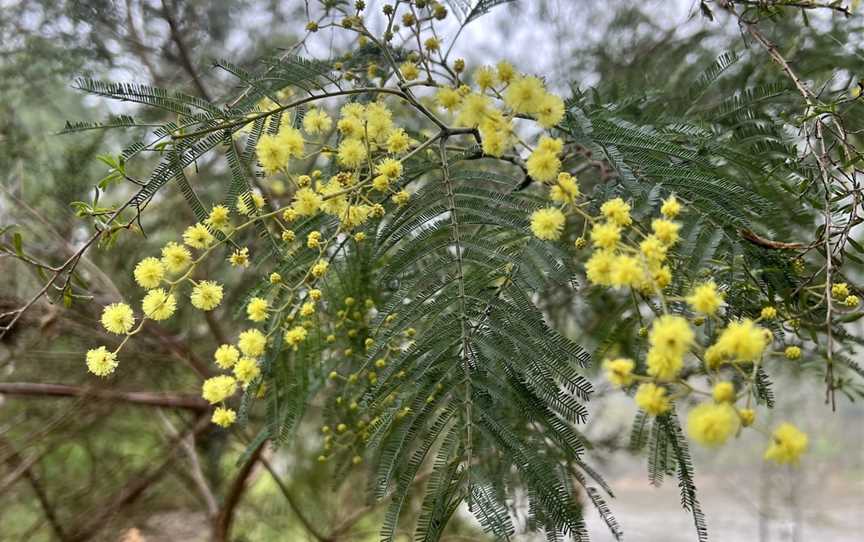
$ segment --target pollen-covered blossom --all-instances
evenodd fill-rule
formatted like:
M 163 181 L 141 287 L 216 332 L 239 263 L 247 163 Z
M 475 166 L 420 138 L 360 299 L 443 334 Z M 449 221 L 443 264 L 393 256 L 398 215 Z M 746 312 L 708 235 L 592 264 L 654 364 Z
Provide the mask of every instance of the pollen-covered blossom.
M 677 355 L 664 352 L 660 349 L 653 348 L 648 351 L 646 359 L 647 373 L 661 381 L 671 381 L 677 378 L 683 368 L 683 355 Z
M 734 361 L 740 361 L 744 362 L 757 361 L 766 347 L 768 342 L 764 329 L 757 326 L 750 318 L 731 322 L 728 326 L 720 335 L 715 344 L 719 354 Z
M 193 248 L 202 249 L 208 248 L 213 242 L 214 238 L 206 226 L 198 222 L 197 224 L 190 226 L 184 231 L 183 236 L 184 243 Z
M 538 123 L 545 128 L 552 128 L 556 125 L 563 119 L 565 111 L 565 105 L 562 98 L 554 94 L 546 93 L 540 100 L 537 105 L 534 115 Z
M 648 338 L 651 348 L 661 354 L 671 357 L 680 357 L 684 355 L 693 343 L 694 339 L 694 333 L 686 319 L 679 316 L 671 315 L 663 315 L 656 319 L 653 324 Z
M 850 295 L 848 284 L 844 282 L 845 283 L 837 283 L 833 284 L 831 290 L 832 296 L 838 299 L 843 299 Z
M 496 66 L 497 77 L 500 82 L 506 84 L 511 82 L 516 76 L 516 71 L 513 65 L 506 61 L 500 61 Z
M 253 297 L 247 305 L 246 310 L 249 320 L 256 322 L 262 322 L 268 319 L 268 300 L 258 297 Z
M 176 299 L 173 294 L 169 294 L 163 288 L 157 288 L 149 291 L 142 300 L 142 310 L 146 318 L 156 321 L 166 320 L 172 316 L 176 309 Z
M 214 281 L 208 281 L 204 280 L 196 284 L 191 293 L 190 300 L 193 306 L 204 311 L 209 311 L 214 309 L 220 304 L 223 297 L 223 286 Z
M 761 309 L 760 313 L 760 317 L 764 320 L 771 320 L 777 317 L 777 309 L 772 306 L 766 306 Z
M 783 423 L 776 428 L 772 435 L 772 442 L 764 454 L 764 458 L 775 462 L 779 464 L 798 463 L 801 455 L 806 452 L 808 445 L 808 436 L 790 423 Z
M 272 174 L 277 172 L 283 168 L 287 167 L 290 156 L 288 149 L 282 144 L 277 135 L 265 134 L 260 137 L 256 146 L 256 153 L 259 161 L 266 174 Z
M 249 249 L 246 247 L 234 250 L 228 259 L 231 265 L 237 267 L 248 267 L 250 263 L 249 258 Z
M 192 262 L 191 253 L 183 246 L 174 242 L 169 242 L 163 247 L 161 252 L 162 256 L 161 262 L 167 270 L 172 273 L 180 273 L 186 270 Z
M 319 278 L 323 276 L 326 272 L 329 266 L 327 262 L 323 260 L 319 260 L 311 269 L 311 273 L 314 277 Z
M 408 150 L 411 144 L 411 139 L 404 129 L 399 128 L 391 132 L 387 138 L 386 145 L 388 152 L 393 153 L 402 153 Z
M 612 286 L 611 280 L 613 265 L 616 257 L 613 252 L 605 250 L 599 250 L 594 252 L 585 265 L 587 278 L 592 283 L 599 286 Z
M 236 421 L 236 412 L 232 409 L 221 407 L 217 407 L 214 411 L 211 418 L 211 422 L 226 429 Z
M 714 281 L 707 281 L 696 286 L 692 291 L 690 295 L 686 297 L 686 301 L 695 312 L 701 313 L 707 315 L 713 315 L 723 303 L 723 296 L 720 294 Z
M 748 408 L 738 410 L 738 414 L 741 422 L 742 427 L 748 427 L 752 425 L 755 421 L 756 417 L 756 411 L 752 409 Z
M 292 207 L 299 216 L 307 216 L 312 215 L 318 212 L 322 203 L 322 197 L 309 188 L 300 188 L 295 194 Z
M 690 438 L 705 446 L 714 447 L 721 445 L 727 441 L 729 437 L 736 433 L 740 425 L 739 415 L 731 405 L 725 402 L 719 403 L 705 402 L 692 409 L 688 415 L 687 424 L 687 431 Z
M 673 194 L 663 201 L 661 208 L 661 214 L 665 217 L 669 219 L 673 219 L 678 216 L 681 210 L 681 205 Z
M 88 370 L 93 374 L 102 377 L 112 374 L 118 365 L 116 354 L 107 350 L 105 346 L 101 346 L 97 348 L 88 350 L 86 354 L 86 362 Z
M 639 258 L 624 254 L 615 255 L 610 278 L 611 284 L 618 287 L 639 287 L 645 283 L 646 279 L 646 270 Z
M 510 84 L 504 94 L 504 100 L 506 105 L 516 113 L 529 114 L 536 112 L 539 105 L 546 93 L 543 83 L 539 78 L 532 76 L 517 78 L 517 79 Z
M 357 139 L 347 139 L 342 141 L 338 148 L 337 158 L 340 165 L 350 168 L 356 168 L 364 163 L 366 156 L 366 147 L 362 141 Z
M 561 162 L 556 152 L 542 146 L 538 146 L 531 154 L 526 161 L 526 167 L 529 175 L 536 180 L 545 183 L 551 182 L 557 178 L 561 168 Z
M 218 347 L 214 353 L 214 360 L 217 366 L 222 369 L 228 369 L 234 366 L 234 364 L 240 359 L 240 353 L 234 345 L 224 344 Z
M 155 288 L 159 286 L 164 276 L 165 270 L 160 260 L 154 257 L 149 257 L 140 261 L 136 266 L 133 273 L 135 280 L 141 287 L 149 289 Z
M 402 175 L 403 169 L 402 163 L 397 160 L 390 158 L 386 158 L 375 166 L 375 174 L 383 175 L 391 179 L 397 179 Z
M 237 387 L 237 383 L 234 377 L 226 375 L 219 375 L 205 380 L 202 385 L 202 397 L 210 403 L 215 404 L 221 402 L 230 397 L 236 392 Z
M 678 242 L 679 236 L 680 224 L 672 221 L 658 218 L 652 221 L 652 231 L 657 238 L 667 246 L 671 246 Z
M 407 203 L 410 199 L 410 193 L 403 189 L 398 192 L 392 196 L 391 200 L 396 204 L 401 206 Z
M 132 308 L 128 305 L 124 303 L 115 303 L 109 305 L 104 308 L 101 318 L 101 322 L 104 328 L 111 333 L 120 334 L 125 334 L 131 331 L 135 320 Z
M 557 202 L 572 204 L 580 194 L 579 186 L 576 178 L 567 172 L 562 172 L 558 175 L 556 184 L 551 187 L 550 192 L 550 199 Z
M 734 402 L 736 396 L 734 384 L 728 381 L 722 381 L 715 384 L 712 390 L 712 396 L 716 402 L 727 402 L 729 403 Z
M 657 416 L 667 413 L 671 408 L 671 404 L 668 397 L 666 388 L 650 383 L 644 383 L 639 386 L 634 398 L 637 405 L 648 414 L 653 416 Z
M 436 94 L 435 99 L 438 105 L 444 109 L 453 112 L 459 105 L 462 99 L 462 94 L 451 88 L 440 88 Z
M 788 346 L 784 351 L 784 355 L 786 359 L 793 360 L 798 360 L 801 356 L 801 348 L 797 346 Z
M 319 134 L 327 132 L 332 126 L 332 120 L 328 114 L 324 111 L 319 109 L 313 109 L 304 114 L 303 125 L 304 130 L 309 134 Z
M 266 347 L 267 339 L 265 335 L 258 329 L 250 329 L 240 333 L 237 344 L 241 352 L 247 357 L 258 358 L 263 354 Z
M 479 87 L 481 91 L 492 87 L 496 84 L 497 78 L 495 71 L 490 66 L 483 66 L 474 71 L 473 77 L 475 84 Z
M 621 387 L 629 386 L 633 381 L 632 373 L 635 367 L 634 361 L 627 358 L 619 358 L 611 360 L 604 360 L 603 367 L 606 372 L 606 377 L 614 386 Z
M 591 239 L 594 246 L 601 249 L 615 249 L 621 238 L 621 229 L 617 224 L 611 223 L 598 223 L 593 226 L 591 232 Z
M 614 198 L 602 203 L 600 211 L 609 221 L 621 226 L 628 226 L 633 222 L 630 213 L 631 207 L 622 198 Z
M 302 317 L 306 317 L 310 316 L 315 313 L 315 304 L 312 302 L 303 303 L 300 309 L 300 314 Z
M 304 327 L 300 326 L 295 326 L 285 332 L 284 337 L 285 343 L 291 346 L 296 349 L 298 345 L 304 341 L 308 333 L 308 332 Z
M 639 244 L 640 251 L 645 258 L 652 264 L 660 264 L 667 258 L 667 246 L 659 239 L 653 235 L 649 235 Z
M 545 208 L 533 212 L 531 216 L 531 222 L 530 226 L 533 233 L 537 238 L 544 240 L 556 240 L 560 238 L 566 221 L 565 215 L 558 208 Z
M 245 357 L 241 357 L 234 366 L 233 371 L 235 377 L 238 382 L 244 386 L 246 386 L 261 374 L 261 371 L 257 361 L 253 358 Z
M 215 229 L 222 231 L 226 230 L 230 223 L 229 218 L 230 212 L 228 208 L 222 205 L 216 205 L 211 210 L 210 214 L 206 220 L 206 224 Z
M 843 304 L 848 307 L 856 307 L 859 305 L 860 301 L 858 296 L 854 295 L 849 295 L 843 300 Z
M 417 79 L 419 75 L 419 70 L 417 64 L 413 62 L 404 62 L 400 67 L 400 71 L 403 77 L 408 81 L 412 81 Z

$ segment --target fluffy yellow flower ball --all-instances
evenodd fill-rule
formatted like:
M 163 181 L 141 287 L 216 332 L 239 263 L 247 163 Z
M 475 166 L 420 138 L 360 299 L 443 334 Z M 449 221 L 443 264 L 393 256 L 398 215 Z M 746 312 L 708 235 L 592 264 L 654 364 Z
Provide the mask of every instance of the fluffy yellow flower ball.
M 531 153 L 526 162 L 527 172 L 532 178 L 540 182 L 547 183 L 551 182 L 556 179 L 561 169 L 561 162 L 556 154 L 544 148 L 539 147 Z
M 183 239 L 185 244 L 193 248 L 204 249 L 208 248 L 213 242 L 214 238 L 205 225 L 198 223 L 187 228 L 183 234 Z
M 234 366 L 236 362 L 240 359 L 240 353 L 237 348 L 232 345 L 224 344 L 218 347 L 214 353 L 214 360 L 217 366 L 222 369 L 228 369 Z
M 784 351 L 784 355 L 786 359 L 793 360 L 798 360 L 801 356 L 801 348 L 797 346 L 788 346 Z
M 112 373 L 118 365 L 116 354 L 107 350 L 105 346 L 101 346 L 95 349 L 90 349 L 86 354 L 86 362 L 88 370 L 93 374 L 97 376 L 104 377 Z
M 687 432 L 691 439 L 705 446 L 714 447 L 721 445 L 727 441 L 729 437 L 736 433 L 740 425 L 739 415 L 729 403 L 717 403 L 705 402 L 690 410 L 687 421 Z
M 614 198 L 603 203 L 600 210 L 603 215 L 610 221 L 620 226 L 628 226 L 633 222 L 630 213 L 631 207 L 622 198 Z
M 594 252 L 585 265 L 586 275 L 589 281 L 593 284 L 600 286 L 612 286 L 612 271 L 616 256 L 613 252 L 605 250 L 599 250 Z
M 716 402 L 722 402 L 731 403 L 735 401 L 736 394 L 733 382 L 723 381 L 715 384 L 712 390 L 712 396 Z
M 606 377 L 615 387 L 625 387 L 630 385 L 633 381 L 632 373 L 635 367 L 634 361 L 627 358 L 619 358 L 611 360 L 604 360 L 603 367 L 606 372 Z
M 621 229 L 616 223 L 598 223 L 593 226 L 590 235 L 593 246 L 598 248 L 610 250 L 615 248 L 621 239 Z
M 259 329 L 250 329 L 240 333 L 237 344 L 241 352 L 247 357 L 258 358 L 263 354 L 267 343 L 267 338 Z
M 681 211 L 682 207 L 676 198 L 674 194 L 663 201 L 661 208 L 661 214 L 669 219 L 673 219 L 678 216 Z
M 259 297 L 253 297 L 247 305 L 246 310 L 249 320 L 256 322 L 262 322 L 267 320 L 268 316 L 267 310 L 269 305 L 267 300 Z
M 801 455 L 806 452 L 808 445 L 808 436 L 793 425 L 788 423 L 783 423 L 774 430 L 772 437 L 772 442 L 764 454 L 764 458 L 779 464 L 796 463 L 799 461 Z
M 533 212 L 530 219 L 531 221 L 530 227 L 534 235 L 538 238 L 544 240 L 556 240 L 560 238 L 566 221 L 566 217 L 560 209 L 554 208 L 544 208 Z
M 312 109 L 305 114 L 303 121 L 303 129 L 309 134 L 319 134 L 327 132 L 332 126 L 332 120 L 326 112 L 319 109 Z
M 165 274 L 165 270 L 160 260 L 154 257 L 149 257 L 140 261 L 136 266 L 133 273 L 136 282 L 142 287 L 148 289 L 157 288 L 160 284 Z
M 211 418 L 211 422 L 219 426 L 226 428 L 236 422 L 236 412 L 232 409 L 221 407 L 217 407 L 214 411 Z
M 690 295 L 686 297 L 686 301 L 695 312 L 701 313 L 707 315 L 713 315 L 723 303 L 723 296 L 720 294 L 714 281 L 709 281 L 698 285 L 694 288 Z
M 104 308 L 101 318 L 101 322 L 104 328 L 111 333 L 120 334 L 125 334 L 130 332 L 134 324 L 135 320 L 132 308 L 128 305 L 124 303 L 115 303 L 109 305 Z
M 532 76 L 525 76 L 517 79 L 510 84 L 504 94 L 504 101 L 506 105 L 516 113 L 525 114 L 530 114 L 536 112 L 542 100 L 546 93 L 543 83 L 539 78 Z
M 205 380 L 202 385 L 202 397 L 210 403 L 215 404 L 221 402 L 230 397 L 236 392 L 237 386 L 237 382 L 232 376 L 224 375 L 219 375 Z
M 296 349 L 298 345 L 304 341 L 308 333 L 304 327 L 300 326 L 295 326 L 285 332 L 284 337 L 285 342 L 289 345 Z
M 246 386 L 261 374 L 260 368 L 256 360 L 252 358 L 244 357 L 239 359 L 234 366 L 233 371 L 236 380 L 244 386 Z
M 734 360 L 746 362 L 759 360 L 768 342 L 768 338 L 762 329 L 749 319 L 744 319 L 737 321 L 733 321 L 721 334 L 715 343 L 720 352 Z
M 357 139 L 346 139 L 338 146 L 337 159 L 339 164 L 348 168 L 356 168 L 363 164 L 366 157 L 366 147 L 362 141 Z
M 176 300 L 173 294 L 169 294 L 162 288 L 150 290 L 142 300 L 142 310 L 145 316 L 155 321 L 161 321 L 170 318 L 174 313 L 176 309 Z
M 673 246 L 679 239 L 679 233 L 681 225 L 678 223 L 663 219 L 654 219 L 652 222 L 652 230 L 657 238 L 667 246 Z
M 265 134 L 260 137 L 256 146 L 256 152 L 259 162 L 267 175 L 275 173 L 284 168 L 287 167 L 290 156 L 288 148 L 284 146 L 277 135 Z
M 162 256 L 162 263 L 167 270 L 172 273 L 180 273 L 186 270 L 192 262 L 191 253 L 183 246 L 174 242 L 169 242 L 163 248 L 161 252 Z
M 673 358 L 683 356 L 694 342 L 694 334 L 687 320 L 679 316 L 669 315 L 664 315 L 654 320 L 648 339 L 652 349 L 656 350 L 660 354 Z
M 659 349 L 651 348 L 646 357 L 647 373 L 651 376 L 663 381 L 671 381 L 677 378 L 683 367 L 683 355 L 675 355 L 664 352 Z
M 777 311 L 775 307 L 771 306 L 766 306 L 761 309 L 760 315 L 762 319 L 767 320 L 771 320 L 777 317 Z
M 308 216 L 313 215 L 319 211 L 322 203 L 322 197 L 309 188 L 300 188 L 295 194 L 292 207 L 297 214 L 301 216 Z
M 671 408 L 671 404 L 667 396 L 667 392 L 666 388 L 650 383 L 640 384 L 635 395 L 635 401 L 637 405 L 648 414 L 653 416 L 657 416 L 667 413 Z
M 193 306 L 204 311 L 209 311 L 215 309 L 220 304 L 223 297 L 223 287 L 214 281 L 200 281 L 193 289 L 190 296 L 190 300 Z
M 230 212 L 228 208 L 222 205 L 215 205 L 212 209 L 205 222 L 211 227 L 217 230 L 223 231 L 227 229 L 230 224 L 229 218 Z
M 311 273 L 313 277 L 319 278 L 323 276 L 326 272 L 329 266 L 327 262 L 323 260 L 319 260 L 311 269 Z

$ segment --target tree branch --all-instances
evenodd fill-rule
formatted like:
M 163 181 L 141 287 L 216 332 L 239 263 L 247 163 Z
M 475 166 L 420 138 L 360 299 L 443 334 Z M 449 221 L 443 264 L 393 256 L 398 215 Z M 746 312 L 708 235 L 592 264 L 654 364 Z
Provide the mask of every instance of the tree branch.
M 123 402 L 141 405 L 184 409 L 199 412 L 208 412 L 211 406 L 197 395 L 160 392 L 137 391 L 123 391 L 82 387 L 59 384 L 16 382 L 14 383 L 0 383 L 0 394 L 16 396 L 33 397 L 85 397 L 108 401 Z

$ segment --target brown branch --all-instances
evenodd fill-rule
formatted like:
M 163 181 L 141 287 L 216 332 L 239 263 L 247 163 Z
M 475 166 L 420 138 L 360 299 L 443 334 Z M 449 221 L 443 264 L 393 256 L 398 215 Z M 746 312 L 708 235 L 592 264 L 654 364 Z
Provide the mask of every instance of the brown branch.
M 230 531 L 236 509 L 241 500 L 247 486 L 246 482 L 251 474 L 255 465 L 258 461 L 267 441 L 263 440 L 252 452 L 249 458 L 238 472 L 231 485 L 226 495 L 222 506 L 214 522 L 213 533 L 212 539 L 216 542 L 228 542 Z
M 212 101 L 199 75 L 195 69 L 190 57 L 187 47 L 183 39 L 176 19 L 173 12 L 173 6 L 169 6 L 169 0 L 162 0 L 163 16 L 169 25 L 171 38 L 179 50 L 180 60 L 183 67 L 187 73 L 191 76 L 195 86 L 198 91 L 203 98 L 208 101 Z
M 174 439 L 164 455 L 163 461 L 156 467 L 148 471 L 145 469 L 139 476 L 131 478 L 129 482 L 104 503 L 85 514 L 86 519 L 79 528 L 74 529 L 67 540 L 71 542 L 83 542 L 90 539 L 106 525 L 109 519 L 123 508 L 134 502 L 143 495 L 145 491 L 162 478 L 167 471 L 175 456 L 182 449 L 182 441 L 190 435 L 196 435 L 208 428 L 210 424 L 208 416 L 202 415 L 197 417 L 193 425 L 181 435 Z
M 30 397 L 85 397 L 108 401 L 123 402 L 141 405 L 184 409 L 199 412 L 207 412 L 211 406 L 205 401 L 196 395 L 159 392 L 135 391 L 123 391 L 82 387 L 59 384 L 16 382 L 14 383 L 0 383 L 0 394 L 6 395 Z

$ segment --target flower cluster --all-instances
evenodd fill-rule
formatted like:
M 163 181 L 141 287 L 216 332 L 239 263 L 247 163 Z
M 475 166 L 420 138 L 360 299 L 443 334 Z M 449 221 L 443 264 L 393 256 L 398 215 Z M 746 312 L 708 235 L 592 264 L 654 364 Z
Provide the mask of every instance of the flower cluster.
M 721 313 L 725 305 L 724 294 L 714 280 L 707 279 L 691 285 L 688 294 L 678 298 L 667 295 L 664 290 L 674 278 L 668 260 L 673 259 L 681 225 L 673 220 L 683 211 L 681 204 L 673 194 L 662 203 L 661 216 L 651 220 L 651 231 L 642 231 L 631 215 L 631 207 L 619 197 L 602 203 L 598 217 L 580 213 L 591 226 L 590 236 L 594 251 L 585 264 L 587 278 L 593 285 L 632 289 L 634 301 L 639 297 L 659 300 L 659 310 L 650 302 L 644 305 L 655 310 L 653 321 L 639 333 L 647 340 L 644 362 L 622 357 L 604 360 L 603 367 L 607 379 L 615 387 L 634 391 L 635 404 L 649 416 L 662 416 L 673 411 L 676 400 L 701 396 L 706 397 L 688 411 L 686 427 L 690 439 L 708 447 L 720 446 L 756 421 L 756 411 L 750 406 L 755 395 L 756 372 L 773 340 L 772 331 L 758 324 L 778 318 L 778 310 L 770 305 L 762 308 L 754 318 L 731 318 Z M 807 450 L 807 437 L 788 423 L 781 425 L 774 433 L 764 458 L 781 463 L 793 463 Z M 704 374 L 712 384 L 711 390 L 699 390 L 688 381 L 688 375 Z M 534 233 L 541 238 L 549 238 L 541 224 L 544 217 L 535 213 L 537 224 Z M 784 350 L 785 358 L 796 359 L 802 354 L 800 348 L 793 345 Z M 673 302 L 686 309 L 673 312 L 668 308 Z M 633 310 L 642 310 L 638 303 Z

